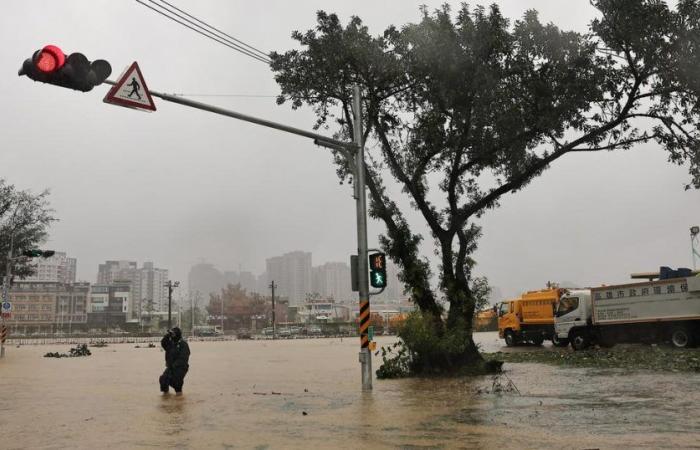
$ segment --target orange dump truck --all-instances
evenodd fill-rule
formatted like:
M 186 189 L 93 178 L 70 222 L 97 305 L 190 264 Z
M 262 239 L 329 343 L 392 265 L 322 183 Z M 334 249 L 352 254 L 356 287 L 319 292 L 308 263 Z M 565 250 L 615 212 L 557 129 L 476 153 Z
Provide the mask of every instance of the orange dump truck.
M 497 316 L 496 311 L 492 308 L 480 311 L 476 315 L 476 319 L 474 322 L 474 331 L 495 331 L 497 328 Z
M 498 323 L 499 337 L 505 339 L 507 346 L 513 346 L 527 342 L 537 345 L 541 345 L 545 339 L 551 340 L 555 346 L 565 346 L 569 343 L 558 338 L 554 332 L 554 315 L 559 299 L 567 290 L 556 287 L 542 290 L 526 292 L 518 298 L 502 302 L 498 309 Z

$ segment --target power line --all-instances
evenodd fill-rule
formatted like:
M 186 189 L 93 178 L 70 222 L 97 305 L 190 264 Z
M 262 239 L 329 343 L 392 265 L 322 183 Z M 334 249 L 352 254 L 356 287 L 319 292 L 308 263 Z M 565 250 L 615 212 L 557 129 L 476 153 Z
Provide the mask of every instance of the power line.
M 244 48 L 239 45 L 215 35 L 211 32 L 174 12 L 173 12 L 151 0 L 147 0 L 162 9 L 177 16 L 186 21 L 202 29 L 204 31 L 201 31 L 189 25 L 166 13 L 147 4 L 140 0 L 134 0 L 138 3 L 175 22 L 219 43 L 266 64 L 272 62 L 268 59 L 265 59 L 258 55 Z
M 146 0 L 160 9 L 156 9 L 144 3 L 140 0 L 136 0 L 137 2 L 162 15 L 167 18 L 176 22 L 206 37 L 246 55 L 265 63 L 269 64 L 270 60 L 262 57 L 227 39 L 217 35 L 211 31 L 173 11 L 151 0 Z M 198 28 L 202 30 L 201 31 L 183 22 L 183 20 Z M 179 20 L 171 15 L 173 15 L 182 20 Z
M 275 95 L 269 95 L 247 94 L 226 94 L 204 93 L 173 93 L 172 95 L 176 96 L 189 97 L 230 97 L 253 98 L 275 98 L 279 96 Z
M 159 0 L 160 2 L 165 4 L 184 14 L 189 17 L 222 35 L 227 37 L 236 42 L 260 54 L 263 58 L 269 59 L 268 53 L 262 51 L 236 38 L 197 18 L 193 16 L 173 5 L 165 0 Z

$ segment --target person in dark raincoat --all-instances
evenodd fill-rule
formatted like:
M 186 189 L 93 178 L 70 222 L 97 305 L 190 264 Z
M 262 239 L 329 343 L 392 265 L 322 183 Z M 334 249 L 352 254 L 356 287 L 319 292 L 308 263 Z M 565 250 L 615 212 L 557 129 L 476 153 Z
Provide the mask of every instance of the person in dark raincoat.
M 185 376 L 189 368 L 189 362 L 190 350 L 187 342 L 183 339 L 181 330 L 176 326 L 164 336 L 161 341 L 161 345 L 165 352 L 166 369 L 160 377 L 160 388 L 162 393 L 169 393 L 169 387 L 172 387 L 178 395 L 181 394 Z

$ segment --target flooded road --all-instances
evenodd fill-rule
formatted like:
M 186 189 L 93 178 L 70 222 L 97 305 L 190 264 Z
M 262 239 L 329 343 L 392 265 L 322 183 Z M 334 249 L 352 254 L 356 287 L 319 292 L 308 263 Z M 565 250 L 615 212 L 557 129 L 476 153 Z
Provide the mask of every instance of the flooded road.
M 361 393 L 357 338 L 274 341 L 191 342 L 191 366 L 182 397 L 160 396 L 157 379 L 164 367 L 163 354 L 158 348 L 135 348 L 131 343 L 92 349 L 91 357 L 54 359 L 41 357 L 48 351 L 68 351 L 68 345 L 10 347 L 0 366 L 0 449 L 46 448 L 188 448 L 468 448 L 700 448 L 700 374 L 658 374 L 617 370 L 568 369 L 536 364 L 505 364 L 506 374 L 500 381 L 512 380 L 519 392 L 492 393 L 493 378 L 375 380 L 373 393 Z M 476 335 L 484 351 L 497 351 L 502 344 L 493 333 L 480 333 Z M 381 360 L 375 356 L 373 363 L 376 370 Z M 380 346 L 393 338 L 380 338 Z

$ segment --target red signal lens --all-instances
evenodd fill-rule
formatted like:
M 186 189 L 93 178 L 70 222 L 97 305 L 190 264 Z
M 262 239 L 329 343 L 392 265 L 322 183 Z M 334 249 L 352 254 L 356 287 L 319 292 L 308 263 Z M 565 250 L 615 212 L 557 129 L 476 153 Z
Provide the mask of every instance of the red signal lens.
M 65 56 L 61 49 L 53 45 L 46 45 L 40 52 L 38 56 L 35 60 L 35 67 L 42 72 L 47 73 L 53 72 L 61 68 L 65 62 Z

